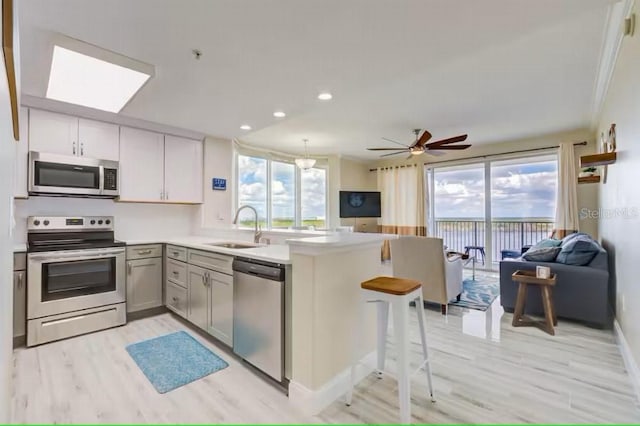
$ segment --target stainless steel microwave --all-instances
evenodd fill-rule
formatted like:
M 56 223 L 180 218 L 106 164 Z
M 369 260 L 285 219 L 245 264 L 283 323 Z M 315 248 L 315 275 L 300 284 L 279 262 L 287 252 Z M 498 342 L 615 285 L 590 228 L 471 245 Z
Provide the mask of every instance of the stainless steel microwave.
M 29 151 L 29 194 L 36 195 L 62 195 L 86 197 L 93 197 L 114 198 L 119 195 L 118 180 L 119 163 L 115 161 L 102 160 Z

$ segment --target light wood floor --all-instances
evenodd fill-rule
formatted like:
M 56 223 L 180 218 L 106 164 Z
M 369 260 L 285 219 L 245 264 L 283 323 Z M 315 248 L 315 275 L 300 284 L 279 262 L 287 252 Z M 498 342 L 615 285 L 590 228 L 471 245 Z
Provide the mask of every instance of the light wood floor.
M 17 349 L 14 356 L 14 393 L 12 419 L 18 423 L 94 423 L 143 422 L 164 423 L 309 423 L 393 423 L 398 421 L 396 385 L 394 379 L 369 377 L 357 387 L 351 408 L 337 401 L 315 418 L 305 417 L 290 403 L 284 394 L 196 333 L 191 334 L 230 363 L 228 368 L 163 395 L 157 393 L 124 349 L 127 344 L 188 328 L 169 313 L 135 321 L 121 327 L 28 349 Z M 424 423 L 519 423 L 640 422 L 640 412 L 611 331 L 596 330 L 561 320 L 554 336 L 549 336 L 536 329 L 510 327 L 511 314 L 504 314 L 497 301 L 487 313 L 453 308 L 446 317 L 435 310 L 427 310 L 428 335 L 432 356 L 437 403 L 432 403 L 427 399 L 425 378 L 419 374 L 414 376 L 412 386 L 412 412 L 414 421 Z M 419 339 L 415 322 L 412 331 L 413 364 L 418 365 Z M 388 367 L 393 370 L 394 351 L 390 345 Z

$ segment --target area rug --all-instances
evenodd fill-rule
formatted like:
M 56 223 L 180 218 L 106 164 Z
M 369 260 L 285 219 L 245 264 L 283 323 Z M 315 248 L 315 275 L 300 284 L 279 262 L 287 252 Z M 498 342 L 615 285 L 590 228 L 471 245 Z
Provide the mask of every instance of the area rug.
M 158 392 L 162 394 L 199 379 L 227 367 L 227 363 L 184 331 L 180 331 L 126 346 L 127 351 Z
M 474 280 L 470 277 L 463 280 L 463 290 L 459 301 L 455 301 L 449 302 L 449 305 L 477 310 L 486 311 L 499 294 L 500 289 L 497 277 L 495 278 L 484 277 L 476 275 L 476 279 Z

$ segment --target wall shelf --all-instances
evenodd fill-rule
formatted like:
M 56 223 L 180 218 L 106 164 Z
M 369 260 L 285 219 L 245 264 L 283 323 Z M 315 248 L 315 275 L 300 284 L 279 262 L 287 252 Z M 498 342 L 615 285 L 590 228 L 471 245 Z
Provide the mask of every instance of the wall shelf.
M 593 175 L 595 176 L 582 177 L 578 178 L 578 183 L 580 184 L 595 183 L 599 183 L 601 179 L 602 178 L 598 175 Z
M 589 167 L 593 167 L 607 165 L 615 163 L 616 159 L 616 152 L 610 152 L 606 153 L 582 156 L 580 159 L 581 165 L 582 168 Z

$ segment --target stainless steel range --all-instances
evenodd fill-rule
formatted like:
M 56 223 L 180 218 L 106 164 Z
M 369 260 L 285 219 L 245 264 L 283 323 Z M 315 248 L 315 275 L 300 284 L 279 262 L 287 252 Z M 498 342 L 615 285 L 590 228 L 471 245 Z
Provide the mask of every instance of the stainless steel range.
M 121 325 L 126 323 L 126 305 L 125 244 L 114 240 L 114 217 L 28 217 L 27 271 L 28 275 L 27 300 L 27 347 L 72 336 Z

